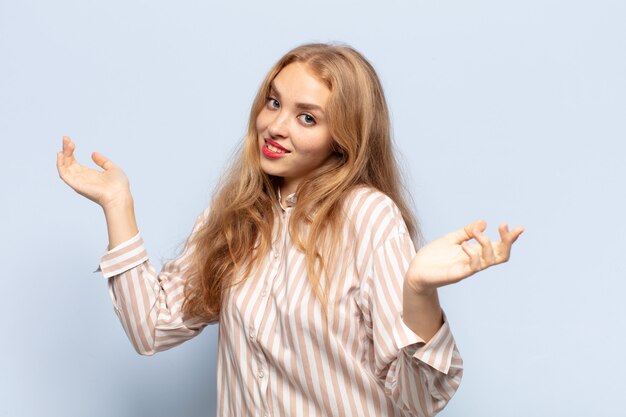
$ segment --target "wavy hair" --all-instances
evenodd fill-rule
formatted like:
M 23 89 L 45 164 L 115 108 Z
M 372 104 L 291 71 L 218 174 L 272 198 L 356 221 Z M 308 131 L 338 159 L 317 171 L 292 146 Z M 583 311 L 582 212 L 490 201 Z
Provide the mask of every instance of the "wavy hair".
M 256 119 L 266 102 L 272 81 L 283 68 L 294 62 L 304 63 L 330 91 L 326 112 L 332 140 L 333 154 L 327 163 L 308 175 L 299 185 L 297 191 L 298 199 L 291 216 L 289 231 L 292 240 L 305 255 L 308 277 L 312 289 L 326 311 L 327 295 L 320 284 L 322 274 L 333 263 L 328 261 L 338 244 L 343 221 L 342 204 L 352 189 L 363 185 L 372 187 L 388 195 L 398 206 L 414 243 L 419 239 L 418 225 L 410 207 L 393 152 L 389 114 L 381 83 L 372 66 L 361 54 L 349 46 L 329 44 L 305 44 L 290 50 L 272 67 L 262 83 L 252 105 L 246 134 L 236 159 L 226 172 L 215 191 L 207 220 L 198 230 L 190 242 L 194 247 L 191 272 L 185 284 L 183 312 L 189 316 L 215 320 L 219 317 L 226 289 L 237 284 L 235 276 L 247 277 L 270 248 L 274 223 L 280 219 L 277 190 L 281 179 L 267 174 L 261 170 Z

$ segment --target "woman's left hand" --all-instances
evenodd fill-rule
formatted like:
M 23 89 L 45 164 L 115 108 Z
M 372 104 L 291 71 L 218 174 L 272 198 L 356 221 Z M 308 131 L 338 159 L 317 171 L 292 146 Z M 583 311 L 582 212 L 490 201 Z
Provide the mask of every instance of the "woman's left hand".
M 424 294 L 431 293 L 439 287 L 458 282 L 488 267 L 508 261 L 513 244 L 525 229 L 521 226 L 509 231 L 507 224 L 500 224 L 499 229 L 501 240 L 497 242 L 490 241 L 483 233 L 486 228 L 486 222 L 479 220 L 456 231 L 448 234 L 430 243 L 419 250 L 411 263 L 407 272 L 405 284 L 417 294 Z M 475 239 L 479 243 L 467 243 L 471 239 Z

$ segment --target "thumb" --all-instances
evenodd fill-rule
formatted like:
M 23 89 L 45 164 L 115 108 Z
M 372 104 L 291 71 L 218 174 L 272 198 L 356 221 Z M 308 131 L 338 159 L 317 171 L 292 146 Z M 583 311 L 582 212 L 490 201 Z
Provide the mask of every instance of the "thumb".
M 467 225 L 462 228 L 448 234 L 447 236 L 450 240 L 456 244 L 459 244 L 465 241 L 472 239 L 474 236 L 474 230 L 477 229 L 482 232 L 486 229 L 486 222 L 482 220 L 477 220 Z
M 107 158 L 101 154 L 97 152 L 93 152 L 91 156 L 93 161 L 99 166 L 108 171 L 109 170 L 115 167 L 115 164 Z

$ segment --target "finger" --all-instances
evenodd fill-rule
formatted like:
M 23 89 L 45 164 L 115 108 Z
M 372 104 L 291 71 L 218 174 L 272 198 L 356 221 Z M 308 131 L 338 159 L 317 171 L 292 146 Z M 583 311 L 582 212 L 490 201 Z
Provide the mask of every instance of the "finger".
M 68 159 L 64 154 L 63 151 L 59 151 L 58 153 L 57 151 L 57 157 L 56 164 L 60 175 L 62 175 L 67 172 L 68 166 L 69 164 L 67 163 Z
M 503 242 L 507 240 L 509 232 L 508 225 L 505 223 L 499 225 L 498 229 L 501 239 Z
M 524 227 L 518 227 L 509 232 L 508 224 L 501 224 L 499 227 L 499 231 L 501 238 L 502 242 L 511 245 L 514 243 L 523 232 L 525 230 Z
M 75 149 L 75 143 L 71 141 L 70 137 L 64 136 L 63 141 L 63 151 L 64 157 L 68 158 L 67 162 L 71 162 L 74 158 L 73 153 Z
M 475 272 L 480 271 L 481 267 L 480 262 L 480 256 L 479 252 L 466 242 L 462 242 L 461 247 L 468 256 L 469 260 L 470 269 Z
M 57 153 L 57 164 L 56 162 L 59 177 L 66 183 L 70 186 L 69 180 L 68 169 L 65 165 L 65 161 L 64 163 L 65 158 L 62 151 L 61 151 Z
M 519 237 L 525 230 L 525 228 L 523 227 L 517 227 L 510 232 L 510 234 L 512 237 L 512 241 L 511 243 L 515 242 Z
M 474 228 L 473 235 L 474 239 L 481 245 L 482 249 L 482 256 L 483 260 L 488 264 L 486 265 L 492 265 L 496 262 L 496 258 L 493 250 L 492 243 L 488 237 L 483 234 L 480 230 Z
M 65 156 L 68 152 L 68 146 L 70 142 L 71 142 L 69 137 L 67 136 L 63 136 L 62 145 L 62 150 Z
M 460 244 L 464 242 L 473 238 L 473 230 L 476 229 L 483 231 L 486 229 L 486 223 L 482 220 L 478 220 L 456 231 L 452 232 L 447 235 L 447 238 L 451 241 L 456 244 Z
M 63 153 L 62 151 L 58 151 L 57 154 L 56 165 L 59 172 L 60 174 L 62 169 L 64 169 L 63 162 Z
M 496 244 L 496 263 L 506 262 L 509 260 L 512 247 L 513 244 L 518 238 L 525 229 L 522 227 L 518 227 L 509 232 L 506 224 L 499 225 L 499 229 L 502 240 Z
M 99 166 L 106 170 L 108 170 L 112 169 L 115 165 L 107 158 L 101 154 L 97 152 L 93 152 L 92 155 L 92 160 Z

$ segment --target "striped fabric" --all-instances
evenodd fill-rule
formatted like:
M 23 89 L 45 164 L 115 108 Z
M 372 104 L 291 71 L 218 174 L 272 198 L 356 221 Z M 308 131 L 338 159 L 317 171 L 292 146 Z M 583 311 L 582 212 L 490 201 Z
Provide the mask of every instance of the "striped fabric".
M 345 223 L 343 245 L 328 279 L 323 275 L 322 282 L 330 287 L 328 323 L 324 323 L 321 305 L 312 292 L 307 278 L 304 256 L 291 241 L 287 226 L 295 202 L 295 195 L 288 196 L 286 208 L 281 205 L 281 220 L 275 222 L 273 248 L 249 278 L 229 291 L 220 318 L 217 362 L 218 416 L 432 416 L 443 408 L 458 388 L 462 375 L 462 362 L 444 313 L 444 324 L 427 343 L 409 329 L 402 320 L 402 293 L 404 273 L 416 252 L 398 208 L 389 197 L 371 188 L 359 187 L 347 198 L 344 207 L 348 219 Z M 171 348 L 197 335 L 208 323 L 182 317 L 181 309 L 185 276 L 193 248 L 188 241 L 179 257 L 166 263 L 158 274 L 150 262 L 140 233 L 105 253 L 98 268 L 108 280 L 109 292 L 122 325 L 136 351 L 146 356 Z M 192 234 L 202 225 L 209 212 L 208 208 L 197 218 Z

